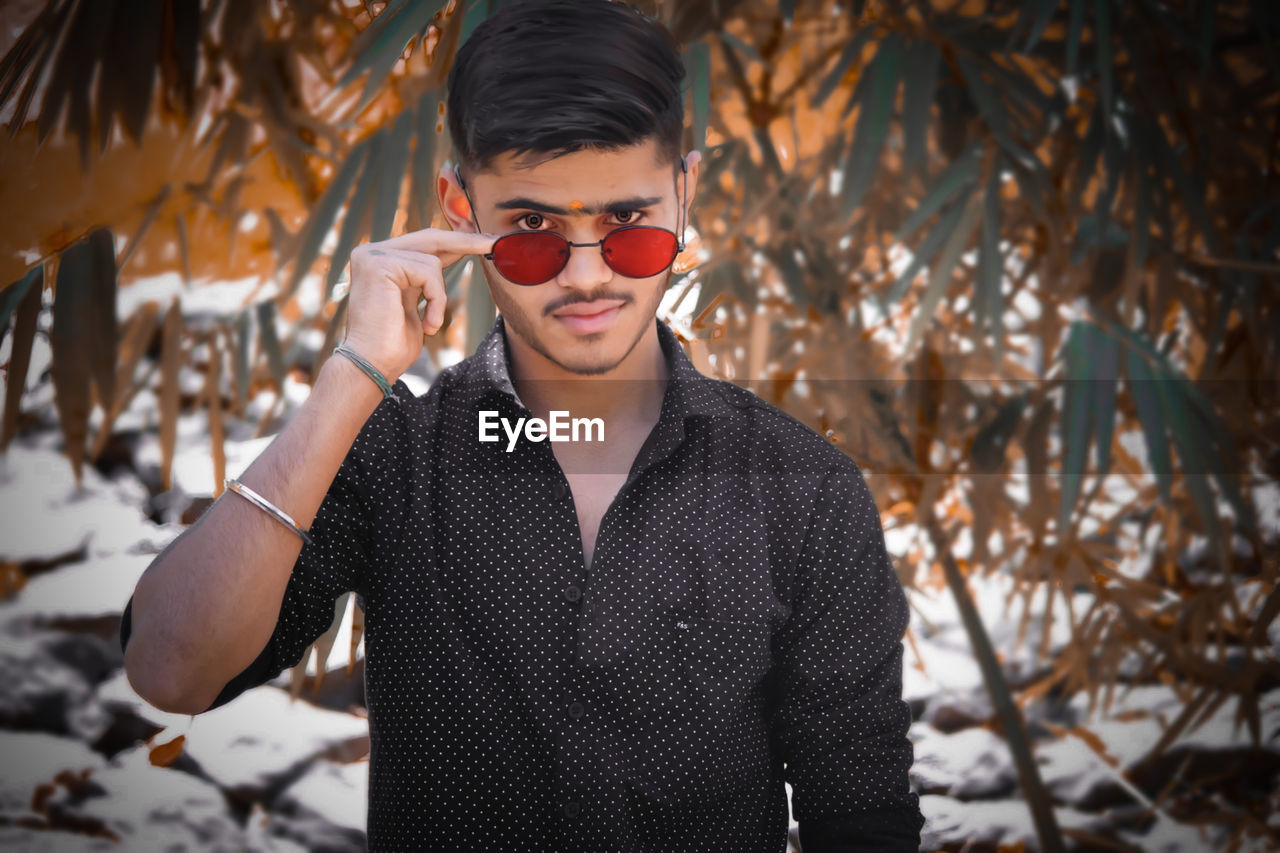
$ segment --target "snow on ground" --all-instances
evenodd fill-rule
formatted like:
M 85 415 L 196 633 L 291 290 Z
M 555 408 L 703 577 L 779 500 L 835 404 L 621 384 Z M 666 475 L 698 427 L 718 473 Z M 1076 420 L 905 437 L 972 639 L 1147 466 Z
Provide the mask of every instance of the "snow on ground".
M 134 451 L 134 471 L 107 478 L 88 465 L 78 489 L 55 432 L 42 431 L 20 438 L 0 460 L 0 494 L 4 505 L 0 560 L 44 567 L 0 607 L 0 748 L 8 760 L 0 778 L 0 842 L 28 849 L 102 849 L 93 838 L 68 831 L 74 824 L 100 826 L 132 843 L 180 845 L 215 838 L 253 850 L 311 850 L 319 838 L 336 839 L 334 849 L 359 849 L 363 841 L 364 786 L 367 781 L 367 721 L 362 715 L 289 701 L 281 680 L 249 691 L 225 707 L 197 717 L 161 713 L 137 696 L 124 676 L 116 636 L 119 613 L 146 566 L 184 528 L 176 521 L 193 497 L 209 497 L 215 486 L 204 413 L 180 418 L 170 492 L 154 500 L 144 480 L 156 478 L 161 459 L 154 433 L 154 399 L 142 393 L 121 418 L 140 432 Z M 1028 810 L 1019 798 L 1016 773 L 951 593 L 944 590 L 910 590 L 912 643 L 905 640 L 903 696 L 914 708 L 912 787 L 921 793 L 925 813 L 924 850 L 975 842 L 1036 847 Z M 1199 831 L 1162 817 L 1143 830 L 1115 824 L 1117 809 L 1095 803 L 1127 797 L 1125 772 L 1145 756 L 1186 702 L 1170 686 L 1145 684 L 1116 694 L 1111 709 L 1089 711 L 1087 697 L 1077 695 L 1053 709 L 1038 701 L 1027 708 L 1027 719 L 1081 727 L 1102 746 L 1101 756 L 1080 737 L 1052 738 L 1039 730 L 1035 746 L 1041 774 L 1056 800 L 1060 823 L 1156 850 L 1207 850 Z M 1026 602 L 1005 574 L 969 578 L 970 592 L 1011 677 L 1027 677 L 1045 666 L 1036 656 L 1045 613 L 1045 590 L 1032 595 L 1026 644 L 1014 644 Z M 1249 750 L 1247 731 L 1234 725 L 1235 704 L 1227 701 L 1201 727 L 1185 734 L 1172 753 L 1236 759 Z M 241 473 L 273 439 L 254 436 L 250 423 L 227 422 L 227 477 Z M 33 791 L 50 789 L 57 817 L 49 832 L 4 825 L 30 811 Z M 1066 601 L 1055 597 L 1049 649 L 1057 653 L 1071 641 Z M 186 740 L 181 759 L 172 767 L 154 766 L 148 749 L 182 735 Z M 1280 730 L 1280 689 L 1260 697 L 1263 738 Z M 891 553 L 902 560 L 917 532 L 899 527 L 886 533 Z M 74 777 L 54 781 L 59 769 L 90 773 L 98 786 L 91 795 L 74 793 Z M 326 666 L 346 667 L 351 610 Z M 1242 609 L 1262 607 L 1258 583 L 1234 589 Z M 290 381 L 285 390 L 285 417 L 305 400 L 306 387 Z M 264 391 L 250 406 L 260 416 L 277 404 L 273 394 Z M 227 798 L 251 804 L 249 819 L 228 810 Z M 1072 606 L 1078 615 L 1093 601 L 1087 593 L 1075 593 Z M 1280 754 L 1274 739 L 1250 759 Z M 1280 648 L 1280 621 L 1269 638 Z M 153 511 L 169 521 L 160 525 L 147 516 Z

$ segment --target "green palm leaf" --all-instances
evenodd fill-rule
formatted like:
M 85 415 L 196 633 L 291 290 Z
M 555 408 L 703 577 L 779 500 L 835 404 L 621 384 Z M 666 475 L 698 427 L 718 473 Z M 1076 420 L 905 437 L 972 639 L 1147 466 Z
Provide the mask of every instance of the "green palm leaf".
M 880 154 L 886 136 L 900 77 L 900 67 L 903 50 L 901 38 L 894 33 L 882 41 L 850 105 L 856 100 L 860 104 L 857 124 L 844 166 L 842 215 L 847 219 L 858 208 L 879 164 Z

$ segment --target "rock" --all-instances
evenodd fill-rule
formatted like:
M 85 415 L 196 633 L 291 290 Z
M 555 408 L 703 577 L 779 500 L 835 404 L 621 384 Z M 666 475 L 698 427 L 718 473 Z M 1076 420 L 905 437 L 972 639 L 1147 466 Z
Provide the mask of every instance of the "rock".
M 1087 810 L 1096 810 L 1108 805 L 1133 801 L 1130 795 L 1118 789 L 1113 770 L 1080 740 L 1073 737 L 1065 737 L 1036 745 L 1035 751 L 1042 780 L 1056 800 Z
M 1027 804 L 1023 801 L 1015 799 L 981 802 L 965 802 L 945 796 L 925 794 L 920 797 L 920 805 L 926 821 L 921 833 L 921 850 L 936 850 L 945 848 L 951 850 L 1000 849 L 1037 851 L 1041 849 Z M 1104 816 L 1086 814 L 1070 808 L 1055 808 L 1054 812 L 1059 828 L 1080 830 L 1106 838 L 1114 838 L 1115 834 Z
M 915 761 L 910 771 L 911 780 L 922 793 L 942 793 L 964 800 L 1002 796 L 1012 793 L 1017 788 L 1017 776 L 1009 750 L 1004 740 L 986 728 L 973 728 L 952 734 L 941 732 L 926 723 L 914 723 L 909 731 L 915 746 Z
M 988 706 L 983 678 L 953 596 L 945 589 L 930 594 L 919 590 L 912 594 L 912 632 L 919 656 L 908 642 L 904 659 L 903 699 L 918 705 L 923 699 L 927 708 L 940 698 L 957 711 L 955 697 L 960 697 L 959 708 Z M 1038 657 L 1046 612 L 1047 588 L 1042 585 L 1028 595 L 1014 592 L 1013 577 L 1006 572 L 987 575 L 970 575 L 968 583 L 989 638 L 999 652 L 1005 677 L 1013 684 L 1023 683 L 1043 671 L 1048 662 Z M 1047 654 L 1054 655 L 1071 642 L 1070 613 L 1062 593 L 1053 595 Z M 952 732 L 987 719 L 991 713 L 974 716 L 965 714 L 953 721 L 934 717 L 927 712 L 920 717 Z M 1072 606 L 1077 614 L 1085 612 L 1094 598 L 1088 593 L 1073 593 Z M 1022 642 L 1018 642 L 1019 628 L 1025 609 L 1030 612 Z
M 972 696 L 981 702 L 986 693 L 980 670 L 971 654 L 958 652 L 933 644 L 931 640 L 918 639 L 916 643 L 920 656 L 904 639 L 903 698 L 910 704 L 917 719 L 927 719 L 942 728 L 936 718 L 938 704 L 952 704 L 958 700 L 963 704 Z M 954 727 L 961 728 L 976 724 L 986 717 L 966 717 L 963 723 Z
M 272 815 L 274 830 L 303 844 L 308 850 L 326 853 L 357 853 L 366 849 L 367 798 L 369 766 L 367 760 L 346 764 L 323 760 L 313 764 L 306 773 L 282 793 L 276 805 L 276 814 Z
M 1146 853 L 1202 853 L 1206 851 L 1226 850 L 1227 832 L 1231 827 L 1216 826 L 1212 824 L 1201 826 L 1179 823 L 1170 819 L 1158 820 L 1147 832 L 1139 833 L 1120 830 L 1119 837 Z M 1264 847 L 1251 848 L 1246 846 L 1238 849 L 1268 849 Z
M 152 554 L 116 553 L 58 567 L 30 578 L 24 587 L 11 599 L 0 604 L 0 619 L 10 631 L 24 630 L 34 627 L 72 627 L 76 625 L 89 625 L 101 619 L 114 628 L 118 637 L 119 617 L 143 572 L 154 558 Z M 119 650 L 118 639 L 114 646 Z
M 924 713 L 919 717 L 920 721 L 928 723 L 941 732 L 953 733 L 984 724 L 988 720 L 994 719 L 995 713 L 985 686 L 966 690 L 951 691 L 934 696 L 927 704 Z
M 1159 756 L 1149 756 L 1168 726 L 1186 706 L 1175 691 L 1163 685 L 1140 685 L 1127 688 L 1118 686 L 1109 712 L 1104 715 L 1100 706 L 1090 715 L 1087 694 L 1078 694 L 1069 701 L 1073 722 L 1090 738 L 1097 738 L 1106 756 L 1123 769 L 1128 780 L 1152 796 L 1176 773 L 1189 782 L 1233 776 L 1237 784 L 1267 790 L 1280 769 L 1280 743 L 1267 739 L 1280 725 L 1280 688 L 1259 696 L 1262 745 L 1254 747 L 1245 727 L 1235 728 L 1235 700 L 1225 701 L 1208 720 L 1194 730 L 1185 730 L 1174 743 Z M 1105 766 L 1102 758 L 1080 738 L 1068 736 L 1058 742 L 1037 747 L 1044 777 L 1056 796 L 1087 809 L 1132 802 L 1134 798 Z
M 1097 706 L 1090 713 L 1088 694 L 1081 692 L 1072 697 L 1069 704 L 1082 726 L 1122 726 L 1127 723 L 1144 723 L 1149 729 L 1162 731 L 1184 709 L 1185 701 L 1171 688 L 1164 685 L 1118 685 L 1109 708 L 1102 708 L 1101 695 Z M 1204 749 L 1232 749 L 1250 743 L 1247 727 L 1235 725 L 1236 703 L 1230 699 L 1220 705 L 1212 716 L 1197 728 L 1184 730 L 1177 743 Z M 1280 743 L 1268 740 L 1268 736 L 1280 726 L 1280 687 L 1259 696 L 1262 748 L 1280 752 Z M 1133 760 L 1141 757 L 1156 743 L 1155 739 L 1134 737 L 1138 729 L 1117 728 L 1117 736 L 1107 745 L 1115 747 L 1115 753 Z
M 0 814 L 11 820 L 20 815 L 39 815 L 32 807 L 33 796 L 39 786 L 52 784 L 57 776 L 64 771 L 76 774 L 86 770 L 96 771 L 108 765 L 103 757 L 79 741 L 44 733 L 0 731 L 0 754 L 4 759 L 4 771 L 0 775 Z
M 1083 693 L 1073 696 L 1069 703 L 1078 720 L 1078 724 L 1089 728 L 1101 737 L 1110 753 L 1117 756 L 1127 766 L 1144 757 L 1156 743 L 1163 731 L 1184 709 L 1186 703 L 1173 689 L 1164 685 L 1141 685 L 1128 687 L 1118 685 L 1110 709 L 1102 710 L 1101 701 L 1091 714 L 1088 709 L 1089 697 Z M 1229 698 L 1219 706 L 1211 717 L 1195 728 L 1184 730 L 1172 748 L 1194 749 L 1202 751 L 1232 751 L 1242 748 L 1254 748 L 1246 726 L 1235 722 L 1237 702 Z M 1280 687 L 1258 696 L 1262 740 L 1261 749 L 1280 754 L 1280 743 L 1268 738 L 1280 725 Z
M 40 635 L 40 645 L 48 655 L 78 672 L 89 684 L 96 685 L 109 677 L 123 666 L 123 654 L 118 643 L 111 643 L 94 636 L 63 632 L 48 632 Z
M 283 828 L 283 823 L 265 810 L 260 804 L 254 803 L 244 827 L 247 849 L 256 853 L 308 853 L 307 847 L 286 837 L 274 833 Z
M 46 731 L 57 734 L 70 734 L 88 743 L 96 741 L 111 723 L 111 717 L 94 696 L 93 685 L 123 662 L 120 652 L 98 637 L 54 631 L 41 631 L 27 636 L 0 636 L 0 677 L 5 678 L 6 690 L 0 697 L 0 726 L 20 730 Z
M 82 487 L 77 488 L 71 468 L 64 455 L 52 449 L 31 448 L 0 456 L 0 490 L 10 497 L 4 508 L 6 531 L 0 546 L 0 558 L 17 562 L 48 561 L 82 552 L 91 557 L 130 551 L 158 551 L 155 540 L 169 540 L 176 534 L 151 522 L 139 507 L 129 502 L 136 497 L 136 489 L 129 485 L 106 479 L 91 466 L 84 466 Z
M 92 788 L 80 794 L 60 790 L 47 804 L 51 822 L 99 827 L 120 839 L 118 850 L 178 850 L 241 851 L 245 849 L 245 835 L 229 809 L 226 799 L 216 786 L 183 772 L 150 764 L 148 747 L 142 746 L 119 755 L 104 768 L 92 772 Z
M 162 743 L 180 734 L 186 734 L 184 753 L 196 763 L 200 773 L 223 788 L 235 802 L 271 801 L 281 788 L 294 780 L 317 758 L 325 757 L 340 761 L 353 761 L 369 753 L 368 720 L 352 714 L 321 709 L 300 700 L 292 702 L 287 691 L 268 685 L 248 690 L 228 704 L 193 717 L 182 717 L 183 722 L 156 737 Z
M 0 683 L 5 687 L 0 693 L 0 727 L 22 731 L 42 731 L 54 734 L 91 734 L 76 726 L 83 721 L 75 719 L 74 709 L 93 702 L 93 690 L 88 680 L 74 668 L 53 657 L 45 647 L 46 639 L 39 636 L 17 637 L 0 637 Z
M 36 830 L 13 826 L 0 826 L 0 849 L 19 851 L 23 853 L 80 853 L 84 851 L 117 851 L 121 850 L 119 842 L 77 833 L 45 829 Z
M 350 713 L 319 708 L 302 699 L 291 701 L 287 690 L 268 684 L 247 691 L 225 705 L 195 716 L 169 713 L 154 708 L 134 692 L 123 671 L 100 685 L 97 696 L 102 707 L 117 714 L 131 714 L 160 729 L 155 742 L 168 742 L 180 734 L 187 735 L 182 758 L 191 762 L 192 771 L 224 787 L 236 803 L 246 806 L 256 801 L 270 802 L 281 789 L 298 777 L 313 760 L 324 756 L 340 761 L 354 761 L 369 753 L 368 718 Z
M 102 706 L 107 716 L 108 722 L 92 745 L 95 751 L 110 758 L 141 743 L 149 742 L 156 735 L 162 731 L 164 727 L 155 725 L 138 716 L 129 709 L 118 706 Z

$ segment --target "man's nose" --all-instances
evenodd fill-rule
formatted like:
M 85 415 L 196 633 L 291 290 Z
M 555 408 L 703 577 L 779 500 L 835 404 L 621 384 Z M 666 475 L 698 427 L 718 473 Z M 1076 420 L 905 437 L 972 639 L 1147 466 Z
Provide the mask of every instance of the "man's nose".
M 579 289 L 591 290 L 611 280 L 615 273 L 605 262 L 600 244 L 593 245 L 575 245 L 570 247 L 569 260 L 557 279 L 562 285 Z M 585 240 L 574 240 L 575 243 L 588 242 Z

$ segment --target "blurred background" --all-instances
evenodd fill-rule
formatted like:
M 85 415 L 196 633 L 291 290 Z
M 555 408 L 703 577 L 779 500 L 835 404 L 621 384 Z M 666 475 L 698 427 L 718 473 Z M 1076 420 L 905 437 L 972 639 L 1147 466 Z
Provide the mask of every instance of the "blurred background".
M 904 673 L 928 850 L 1280 850 L 1280 546 L 1280 6 L 1270 0 L 933 0 L 929 2 L 637 1 L 679 37 L 687 70 L 687 145 L 705 154 L 688 240 L 661 310 L 702 372 L 743 385 L 825 435 L 861 465 L 881 510 L 887 541 L 913 610 Z M 281 431 L 344 330 L 348 255 L 356 244 L 446 223 L 435 205 L 434 175 L 451 156 L 442 86 L 455 51 L 498 0 L 203 0 L 12 0 L 0 12 L 0 365 L 5 377 L 0 463 L 0 845 L 23 849 L 363 850 L 368 743 L 363 697 L 363 616 L 350 594 L 336 600 L 334 625 L 291 671 L 206 716 L 165 715 L 140 700 L 123 677 L 119 614 L 144 568 Z M 495 316 L 483 275 L 466 261 L 449 268 L 447 324 L 404 379 L 415 393 L 472 350 Z

